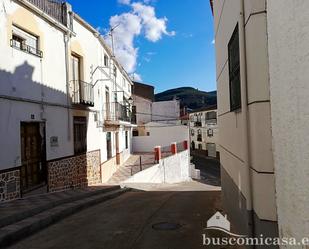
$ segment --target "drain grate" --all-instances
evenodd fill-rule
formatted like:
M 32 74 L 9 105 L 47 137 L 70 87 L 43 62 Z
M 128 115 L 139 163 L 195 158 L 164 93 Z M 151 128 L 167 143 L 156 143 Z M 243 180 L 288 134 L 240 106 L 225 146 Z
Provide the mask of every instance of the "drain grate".
M 182 227 L 182 225 L 178 223 L 165 222 L 162 222 L 154 224 L 153 223 L 152 228 L 155 230 L 165 230 L 163 231 L 170 230 L 176 230 Z

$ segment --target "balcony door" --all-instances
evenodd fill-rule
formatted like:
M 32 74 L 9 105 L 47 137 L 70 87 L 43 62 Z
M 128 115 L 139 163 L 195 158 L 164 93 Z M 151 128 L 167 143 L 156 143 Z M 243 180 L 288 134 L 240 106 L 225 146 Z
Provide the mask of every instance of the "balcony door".
M 106 112 L 106 119 L 109 120 L 110 120 L 110 100 L 109 96 L 110 96 L 109 92 L 109 88 L 107 87 L 106 86 L 105 93 L 105 104 L 106 108 L 105 106 Z
M 72 78 L 71 76 L 72 82 L 71 84 L 72 88 L 72 102 L 75 103 L 79 103 L 80 99 L 80 58 L 72 54 L 71 58 L 72 66 Z

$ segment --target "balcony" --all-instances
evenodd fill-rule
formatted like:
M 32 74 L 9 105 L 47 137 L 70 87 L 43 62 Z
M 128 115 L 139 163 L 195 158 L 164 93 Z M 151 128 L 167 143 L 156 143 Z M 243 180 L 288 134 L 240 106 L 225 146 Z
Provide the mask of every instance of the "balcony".
M 110 102 L 112 103 L 107 103 L 105 104 L 104 113 L 104 119 L 105 123 L 110 124 L 120 124 L 121 120 L 123 122 L 127 122 L 131 123 L 132 118 L 132 113 L 130 109 L 128 104 L 125 104 L 117 102 Z
M 51 17 L 55 19 L 59 22 L 65 26 L 67 26 L 67 6 L 65 2 L 66 1 L 58 0 L 26 0 L 29 2 L 34 5 L 45 13 Z
M 74 80 L 70 82 L 70 89 L 72 101 L 73 104 L 79 104 L 89 106 L 94 106 L 94 95 L 93 86 L 89 83 L 79 80 Z
M 194 126 L 197 127 L 201 127 L 202 126 L 202 122 L 200 121 L 196 121 L 195 123 L 194 121 Z

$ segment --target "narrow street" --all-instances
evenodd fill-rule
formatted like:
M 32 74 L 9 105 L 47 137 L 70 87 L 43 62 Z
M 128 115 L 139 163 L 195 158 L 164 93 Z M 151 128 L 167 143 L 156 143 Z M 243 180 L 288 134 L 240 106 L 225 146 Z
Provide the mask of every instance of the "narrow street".
M 69 248 L 80 249 L 89 248 L 93 249 L 97 248 L 124 249 L 128 248 L 141 249 L 148 249 L 155 248 L 166 249 L 181 248 L 185 249 L 196 248 L 206 248 L 202 244 L 202 234 L 205 233 L 206 222 L 217 210 L 221 210 L 220 191 L 195 191 L 194 187 L 194 183 L 183 183 L 179 189 L 186 189 L 186 191 L 169 191 L 165 187 L 164 191 L 150 191 L 146 192 L 134 190 L 110 201 L 99 204 L 69 217 L 14 245 L 10 249 L 21 249 L 27 248 L 36 249 L 59 248 L 64 249 Z M 167 221 L 168 224 L 163 224 L 163 230 L 154 229 L 153 225 Z M 172 228 L 173 230 L 164 230 L 164 228 Z M 176 226 L 174 230 L 174 223 Z
M 194 152 L 192 161 L 195 165 L 196 169 L 200 170 L 201 177 L 201 181 L 209 185 L 216 186 L 221 186 L 220 171 L 220 163 L 218 160 L 207 158 L 206 157 L 206 156 L 195 154 Z

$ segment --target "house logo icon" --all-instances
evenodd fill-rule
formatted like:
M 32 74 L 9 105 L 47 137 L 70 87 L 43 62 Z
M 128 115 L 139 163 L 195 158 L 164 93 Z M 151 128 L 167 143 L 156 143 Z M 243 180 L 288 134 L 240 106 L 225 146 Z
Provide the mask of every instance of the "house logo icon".
M 242 235 L 236 234 L 230 232 L 231 228 L 230 222 L 229 221 L 227 217 L 227 215 L 223 215 L 218 211 L 207 221 L 207 225 L 206 229 L 209 230 L 218 230 L 235 237 L 246 237 L 246 235 Z

